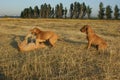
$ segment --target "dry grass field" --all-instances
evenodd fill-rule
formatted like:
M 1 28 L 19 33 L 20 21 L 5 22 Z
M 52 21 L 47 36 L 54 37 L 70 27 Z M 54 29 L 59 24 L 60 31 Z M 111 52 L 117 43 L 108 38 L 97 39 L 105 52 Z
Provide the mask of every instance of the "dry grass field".
M 0 80 L 120 80 L 120 21 L 112 20 L 72 20 L 66 19 L 68 20 L 56 19 L 0 19 Z M 40 49 L 28 52 L 19 52 L 17 49 L 17 42 L 24 39 L 25 36 L 29 30 L 34 27 L 38 27 L 43 30 L 50 30 L 55 32 L 59 35 L 59 39 L 56 44 L 54 48 L 49 46 L 43 49 Z M 97 51 L 95 47 L 94 46 L 92 47 L 88 50 L 86 50 L 87 43 L 86 36 L 85 34 L 80 32 L 79 30 L 82 26 L 88 24 L 92 27 L 96 34 L 105 39 L 105 40 L 108 44 L 108 48 L 107 49 L 104 53 L 102 52 Z

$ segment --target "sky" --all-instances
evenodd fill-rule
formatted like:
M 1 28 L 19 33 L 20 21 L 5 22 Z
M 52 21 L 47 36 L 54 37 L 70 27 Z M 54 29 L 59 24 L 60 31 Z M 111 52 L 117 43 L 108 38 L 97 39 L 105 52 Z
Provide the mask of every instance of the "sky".
M 103 2 L 105 8 L 108 4 L 109 5 L 113 8 L 111 9 L 114 9 L 114 6 L 117 5 L 118 5 L 119 9 L 120 7 L 120 0 L 0 0 L 0 16 L 8 15 L 9 16 L 19 16 L 21 14 L 21 10 L 22 12 L 25 8 L 29 8 L 31 6 L 33 9 L 36 5 L 40 8 L 41 5 L 45 3 L 50 4 L 51 4 L 52 8 L 53 7 L 57 6 L 55 5 L 61 3 L 63 4 L 63 7 L 67 7 L 68 10 L 69 8 L 71 3 L 74 3 L 76 1 L 81 3 L 85 2 L 85 4 L 90 6 L 92 8 L 92 12 L 91 14 L 92 16 L 96 16 L 98 15 L 99 7 L 99 3 L 102 2 Z

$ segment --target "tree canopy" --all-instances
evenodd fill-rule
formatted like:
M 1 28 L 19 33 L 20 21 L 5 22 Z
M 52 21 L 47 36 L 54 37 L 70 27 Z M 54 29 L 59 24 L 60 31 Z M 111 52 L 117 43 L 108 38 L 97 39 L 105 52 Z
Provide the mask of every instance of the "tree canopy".
M 49 4 L 43 3 L 45 4 L 40 5 L 40 7 L 36 6 L 33 8 L 30 6 L 29 8 L 25 8 L 22 12 L 21 10 L 21 14 L 20 17 L 23 18 L 62 18 L 67 19 L 65 18 L 76 19 L 82 19 L 87 18 L 89 19 L 93 17 L 91 17 L 92 9 L 90 6 L 91 5 L 87 5 L 83 2 L 84 3 L 77 2 L 73 2 L 75 3 L 71 3 L 69 9 L 66 7 L 64 7 L 64 5 L 62 3 L 58 4 L 57 3 L 55 7 L 53 7 Z M 114 10 L 111 9 L 113 8 L 109 5 L 105 7 L 104 6 L 104 5 L 101 1 L 99 5 L 98 15 L 98 19 L 119 19 L 120 17 L 120 10 L 117 5 L 114 8 Z M 113 12 L 113 16 L 112 14 Z

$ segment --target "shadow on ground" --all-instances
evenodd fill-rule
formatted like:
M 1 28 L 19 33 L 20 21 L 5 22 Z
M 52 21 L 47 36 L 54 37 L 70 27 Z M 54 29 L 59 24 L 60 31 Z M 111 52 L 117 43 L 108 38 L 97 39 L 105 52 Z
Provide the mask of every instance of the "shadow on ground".
M 13 48 L 18 49 L 18 43 L 24 40 L 25 36 L 19 35 L 13 35 L 13 37 L 10 43 L 10 44 Z
M 6 74 L 1 73 L 0 74 L 0 80 L 11 80 L 13 79 L 4 75 Z
M 85 42 L 80 41 L 76 41 L 68 39 L 64 39 L 62 40 L 68 43 L 71 43 L 80 45 L 83 44 L 87 45 L 87 43 Z

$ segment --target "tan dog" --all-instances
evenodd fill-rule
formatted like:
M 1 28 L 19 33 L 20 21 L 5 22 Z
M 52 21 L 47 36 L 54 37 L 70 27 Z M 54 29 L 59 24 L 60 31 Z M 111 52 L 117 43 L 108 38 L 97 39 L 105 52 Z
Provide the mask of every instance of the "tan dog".
M 35 40 L 35 42 L 33 40 L 35 39 L 32 39 L 33 38 L 33 35 L 29 34 L 26 36 L 25 40 L 20 43 L 18 43 L 18 48 L 19 48 L 19 51 L 24 52 L 24 51 L 31 51 L 36 49 L 43 48 L 47 46 L 44 43 L 39 43 L 39 41 L 38 40 Z M 29 39 L 29 38 L 31 38 Z M 30 40 L 31 39 L 31 40 Z
M 51 46 L 55 46 L 54 45 L 56 42 L 58 38 L 58 35 L 51 31 L 43 31 L 38 28 L 34 28 L 30 30 L 31 34 L 35 35 L 37 40 L 39 40 L 39 42 L 46 42 L 48 40 Z
M 107 48 L 107 43 L 100 37 L 96 35 L 89 25 L 86 25 L 80 29 L 80 31 L 86 33 L 87 34 L 88 46 L 87 48 L 89 49 L 91 46 L 91 44 L 96 45 L 97 45 L 97 49 L 99 50 L 102 49 L 103 50 Z

